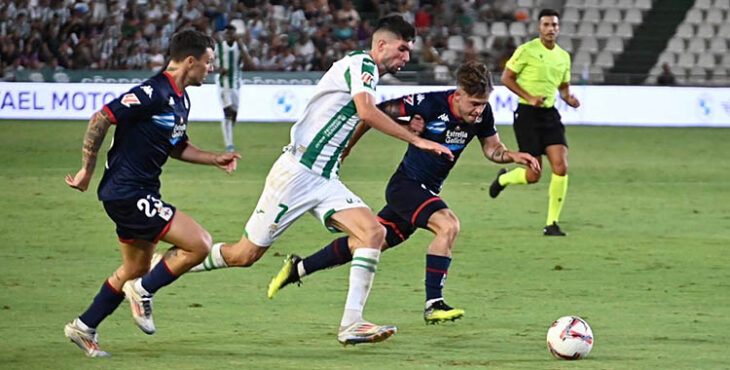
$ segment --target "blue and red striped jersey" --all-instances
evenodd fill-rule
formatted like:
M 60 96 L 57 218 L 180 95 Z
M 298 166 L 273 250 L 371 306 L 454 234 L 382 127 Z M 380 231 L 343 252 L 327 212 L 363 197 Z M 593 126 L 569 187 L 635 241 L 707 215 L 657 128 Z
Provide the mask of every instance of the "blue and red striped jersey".
M 475 136 L 482 138 L 491 136 L 497 133 L 494 123 L 493 113 L 488 103 L 480 118 L 474 124 L 468 124 L 455 114 L 452 108 L 453 90 L 446 91 L 423 93 L 405 96 L 400 98 L 403 116 L 412 116 L 417 114 L 423 117 L 426 125 L 421 137 L 441 144 L 449 148 L 455 156 L 453 162 L 443 157 L 439 157 L 418 148 L 410 144 L 397 170 L 414 180 L 419 182 L 435 193 L 439 193 L 445 180 L 464 149 Z
M 104 174 L 98 189 L 98 198 L 103 201 L 132 198 L 152 194 L 159 197 L 160 182 L 159 177 L 170 153 L 178 146 L 186 144 L 188 138 L 186 132 L 190 103 L 187 93 L 179 89 L 170 75 L 163 71 L 102 107 L 116 127 L 112 144 L 108 152 Z

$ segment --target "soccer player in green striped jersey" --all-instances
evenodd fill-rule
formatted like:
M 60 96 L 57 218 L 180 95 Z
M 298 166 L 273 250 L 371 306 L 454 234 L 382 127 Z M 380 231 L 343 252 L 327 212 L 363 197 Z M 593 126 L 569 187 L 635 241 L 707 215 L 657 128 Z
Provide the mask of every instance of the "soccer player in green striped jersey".
M 224 118 L 221 124 L 225 146 L 227 152 L 234 152 L 235 150 L 233 139 L 233 127 L 235 124 L 238 110 L 239 92 L 242 77 L 241 73 L 243 69 L 252 69 L 254 66 L 245 46 L 241 41 L 236 33 L 236 28 L 230 25 L 225 28 L 223 39 L 225 40 L 217 42 L 215 51 L 216 57 L 216 66 L 218 73 L 218 84 L 220 91 L 220 100 L 223 108 Z
M 547 155 L 552 169 L 552 174 L 549 189 L 549 204 L 546 225 L 543 230 L 544 236 L 565 236 L 558 223 L 568 186 L 567 163 L 568 148 L 565 136 L 565 128 L 555 107 L 556 91 L 560 91 L 560 96 L 570 107 L 579 108 L 580 102 L 570 91 L 571 62 L 570 55 L 555 42 L 559 32 L 559 13 L 551 9 L 543 9 L 539 14 L 539 37 L 519 46 L 507 63 L 503 72 L 502 81 L 506 87 L 519 96 L 519 105 L 514 114 L 514 129 L 520 152 L 530 153 L 542 163 L 542 155 Z M 539 181 L 541 173 L 528 168 L 519 167 L 509 171 L 502 169 L 490 187 L 490 196 L 495 199 L 507 185 L 530 184 Z
M 344 345 L 382 341 L 396 333 L 395 326 L 373 324 L 363 319 L 363 310 L 374 278 L 386 232 L 368 206 L 338 179 L 341 154 L 359 122 L 365 121 L 368 125 L 389 135 L 408 142 L 429 153 L 453 160 L 453 154 L 446 146 L 421 138 L 400 125 L 375 106 L 375 89 L 381 74 L 398 72 L 408 60 L 416 30 L 399 15 L 381 18 L 372 38 L 371 51 L 354 51 L 333 64 L 321 79 L 302 116 L 291 129 L 291 141 L 270 171 L 262 195 L 246 226 L 241 240 L 233 244 L 214 244 L 208 258 L 192 270 L 203 271 L 232 266 L 252 266 L 288 227 L 305 213 L 311 213 L 332 231 L 344 231 L 349 235 L 353 258 L 351 264 L 348 294 L 337 340 Z

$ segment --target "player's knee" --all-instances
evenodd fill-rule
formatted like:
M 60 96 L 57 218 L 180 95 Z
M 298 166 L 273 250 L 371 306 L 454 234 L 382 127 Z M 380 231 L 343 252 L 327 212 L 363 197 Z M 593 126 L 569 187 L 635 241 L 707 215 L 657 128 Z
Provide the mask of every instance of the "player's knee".
M 455 241 L 459 234 L 460 230 L 460 223 L 458 219 L 454 214 L 450 214 L 446 221 L 445 221 L 440 229 L 440 233 L 442 233 L 444 237 L 451 241 Z
M 529 170 L 526 173 L 526 179 L 528 184 L 532 184 L 538 182 L 540 179 L 540 173 Z
M 567 174 L 568 166 L 567 162 L 563 162 L 556 164 L 553 168 L 553 173 L 554 173 L 559 176 L 564 176 Z
M 204 230 L 191 240 L 191 247 L 189 251 L 191 253 L 189 254 L 191 261 L 189 261 L 197 264 L 201 262 L 207 257 L 211 250 L 212 238 L 209 232 Z
M 382 249 L 385 244 L 386 246 L 385 239 L 387 232 L 385 228 L 381 224 L 377 223 L 369 227 L 368 233 L 370 240 L 369 245 L 376 246 L 380 247 Z
M 358 231 L 356 235 L 351 235 L 359 242 L 357 246 L 374 247 L 378 247 L 382 249 L 383 245 L 385 245 L 386 229 L 380 224 L 376 222 L 376 223 L 369 224 L 361 227 Z

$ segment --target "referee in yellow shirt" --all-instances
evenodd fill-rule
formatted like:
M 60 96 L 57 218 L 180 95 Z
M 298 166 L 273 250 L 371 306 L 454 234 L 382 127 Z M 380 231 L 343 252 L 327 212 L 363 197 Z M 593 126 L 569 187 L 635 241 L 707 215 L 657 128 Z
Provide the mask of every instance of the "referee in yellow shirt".
M 542 154 L 547 155 L 553 172 L 549 188 L 549 205 L 546 225 L 542 233 L 547 236 L 566 236 L 557 224 L 566 194 L 568 182 L 567 167 L 567 156 L 568 152 L 564 126 L 557 110 L 554 106 L 557 90 L 565 102 L 576 109 L 581 103 L 570 92 L 571 62 L 569 54 L 556 43 L 559 30 L 559 13 L 551 9 L 543 9 L 539 14 L 539 37 L 519 46 L 507 63 L 502 76 L 502 81 L 506 87 L 519 96 L 519 105 L 514 114 L 514 129 L 520 152 L 530 153 L 542 164 Z M 508 185 L 535 183 L 540 179 L 540 173 L 527 168 L 520 167 L 508 172 L 503 168 L 490 187 L 490 196 L 494 198 Z

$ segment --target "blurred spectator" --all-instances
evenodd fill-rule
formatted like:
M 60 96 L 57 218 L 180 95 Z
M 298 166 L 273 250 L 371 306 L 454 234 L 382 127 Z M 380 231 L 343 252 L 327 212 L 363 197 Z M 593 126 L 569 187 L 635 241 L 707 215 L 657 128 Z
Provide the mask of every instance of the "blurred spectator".
M 373 28 L 370 23 L 369 19 L 365 19 L 360 21 L 356 31 L 356 36 L 359 44 L 359 48 L 364 49 L 369 49 L 370 43 L 370 39 L 373 32 Z
M 467 38 L 465 42 L 464 55 L 464 59 L 463 57 L 464 62 L 466 62 L 472 60 L 477 61 L 479 60 L 479 56 L 477 52 L 474 44 L 474 40 L 470 38 Z
M 38 50 L 36 45 L 35 47 L 32 43 L 28 42 L 24 44 L 24 49 L 19 58 L 20 59 L 20 63 L 25 69 L 36 70 L 40 68 Z
M 49 70 L 55 72 L 64 70 L 64 68 L 58 64 L 58 60 L 56 58 L 52 58 L 46 67 Z
M 360 18 L 359 13 L 355 9 L 351 1 L 345 1 L 342 8 L 337 13 L 337 20 L 344 20 L 349 28 L 354 29 L 357 27 L 360 22 Z
M 160 70 L 165 67 L 165 59 L 163 54 L 161 53 L 159 48 L 155 46 L 150 48 L 148 68 L 156 72 Z
M 294 30 L 302 30 L 307 24 L 307 19 L 304 11 L 304 7 L 301 5 L 301 1 L 297 0 L 294 0 L 290 9 L 290 23 Z
M 214 36 L 228 25 L 233 25 L 261 69 L 272 70 L 326 70 L 334 61 L 352 50 L 368 49 L 373 27 L 371 23 L 374 17 L 397 12 L 414 23 L 424 43 L 420 50 L 414 50 L 414 57 L 428 68 L 444 64 L 438 53 L 445 49 L 448 36 L 459 35 L 466 41 L 465 49 L 458 52 L 458 58 L 470 59 L 487 57 L 487 62 L 492 68 L 511 55 L 509 40 L 497 40 L 494 47 L 479 54 L 469 37 L 474 21 L 489 22 L 514 19 L 515 2 L 506 0 L 473 0 L 461 2 L 434 0 L 358 0 L 240 0 L 236 2 L 218 0 L 0 0 L 0 68 L 4 79 L 14 78 L 18 70 L 59 69 L 164 69 L 164 53 L 174 32 L 186 27 L 192 27 Z
M 157 20 L 161 18 L 164 12 L 163 9 L 163 4 L 158 0 L 150 0 L 148 7 L 148 10 L 146 14 L 149 19 L 153 20 Z
M 662 70 L 661 74 L 657 78 L 657 84 L 664 86 L 672 86 L 676 85 L 676 79 L 674 75 L 671 71 L 671 69 L 668 63 L 662 63 Z
M 269 48 L 266 52 L 265 56 L 261 59 L 260 64 L 261 70 L 268 70 L 268 71 L 281 69 L 278 61 L 278 57 L 275 50 L 273 48 Z
M 309 68 L 304 68 L 304 70 L 309 70 L 311 67 L 311 63 L 314 57 L 315 51 L 314 45 L 309 36 L 305 34 L 301 34 L 298 42 L 295 48 L 296 54 L 300 56 L 302 64 L 305 66 L 309 65 Z
M 439 53 L 434 44 L 432 39 L 428 37 L 424 39 L 424 44 L 422 48 L 422 56 L 420 62 L 424 64 L 431 64 L 446 65 L 446 63 L 440 58 Z
M 20 59 L 15 59 L 11 64 L 6 66 L 3 70 L 3 81 L 11 82 L 16 81 L 16 73 L 24 69 L 22 65 L 20 65 Z
M 200 9 L 198 9 L 199 5 L 197 0 L 188 0 L 187 4 L 182 13 L 182 18 L 193 21 L 196 20 L 202 16 Z
M 296 56 L 294 54 L 294 50 L 289 48 L 282 48 L 280 53 L 278 63 L 279 61 L 279 69 L 286 71 L 291 71 L 295 69 Z
M 457 25 L 463 30 L 469 30 L 473 22 L 473 20 L 470 14 L 464 11 L 464 9 L 460 6 L 458 6 L 455 13 L 455 17 L 454 21 L 456 25 Z
M 430 27 L 432 22 L 432 16 L 431 11 L 432 7 L 429 5 L 422 5 L 416 13 L 414 17 L 414 24 L 420 34 Z
M 342 41 L 353 38 L 355 34 L 354 30 L 350 27 L 346 19 L 340 18 L 337 23 L 333 30 L 333 34 L 336 39 Z
M 398 7 L 397 12 L 408 22 L 412 24 L 414 24 L 415 20 L 414 11 L 413 13 L 411 1 L 407 0 L 400 0 L 400 4 Z

